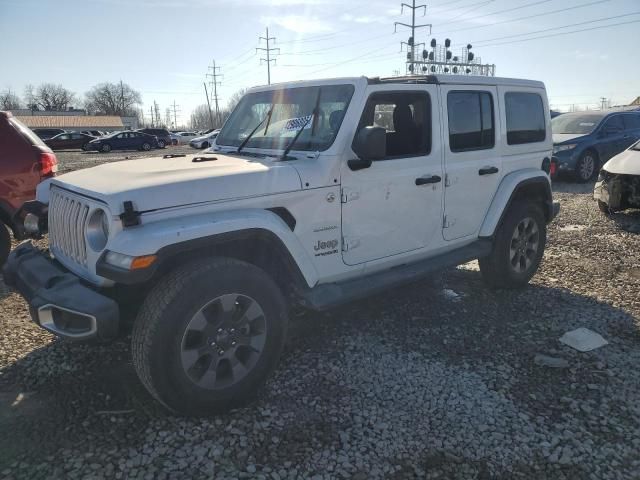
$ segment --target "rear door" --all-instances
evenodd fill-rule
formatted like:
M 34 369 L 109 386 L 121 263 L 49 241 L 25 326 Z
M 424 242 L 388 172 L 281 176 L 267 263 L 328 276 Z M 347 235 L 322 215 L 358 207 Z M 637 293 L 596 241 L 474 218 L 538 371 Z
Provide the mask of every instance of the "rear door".
M 441 90 L 441 102 L 443 114 L 444 129 L 445 185 L 443 238 L 449 241 L 476 234 L 479 229 L 495 193 L 502 176 L 502 161 L 500 153 L 500 129 L 496 127 L 498 123 L 498 98 L 496 86 L 468 86 L 442 85 Z
M 437 89 L 437 85 L 373 85 L 368 87 L 367 98 L 357 130 L 366 126 L 378 126 L 386 129 L 387 147 L 385 158 L 374 162 L 369 168 L 352 171 L 346 161 L 342 166 L 342 204 L 343 260 L 347 265 L 355 265 L 428 247 L 437 242 L 441 228 L 443 178 L 441 145 L 438 140 L 440 128 Z
M 625 128 L 624 135 L 626 145 L 627 144 L 625 148 L 627 148 L 634 143 L 640 139 L 640 114 L 636 113 L 628 113 L 623 115 L 623 120 Z
M 608 117 L 604 122 L 599 133 L 601 137 L 600 144 L 600 154 L 601 152 L 600 164 L 601 166 L 605 162 L 625 149 L 625 137 L 624 125 L 621 114 L 615 114 Z

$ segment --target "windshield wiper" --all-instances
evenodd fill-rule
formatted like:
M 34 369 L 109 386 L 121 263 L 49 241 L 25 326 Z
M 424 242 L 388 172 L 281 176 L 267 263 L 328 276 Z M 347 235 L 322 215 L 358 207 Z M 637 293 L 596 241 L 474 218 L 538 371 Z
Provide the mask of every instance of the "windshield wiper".
M 271 116 L 274 106 L 272 105 L 270 109 L 265 116 L 251 132 L 243 141 L 238 148 L 235 153 L 240 153 L 241 151 L 246 145 L 253 136 L 266 120 L 271 117 Z
M 315 119 L 319 110 L 319 103 L 322 89 L 319 88 L 314 108 L 311 114 L 304 123 L 301 127 L 296 133 L 285 149 L 280 159 L 281 161 L 285 161 L 288 154 L 300 136 L 303 131 L 310 122 Z

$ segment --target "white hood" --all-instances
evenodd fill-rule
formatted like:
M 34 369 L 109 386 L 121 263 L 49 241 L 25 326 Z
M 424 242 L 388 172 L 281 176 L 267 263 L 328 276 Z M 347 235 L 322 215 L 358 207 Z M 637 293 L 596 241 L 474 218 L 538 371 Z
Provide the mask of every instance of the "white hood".
M 51 183 L 107 203 L 112 213 L 117 214 L 122 213 L 124 201 L 132 201 L 134 209 L 141 212 L 210 201 L 235 199 L 300 190 L 301 180 L 295 168 L 284 163 L 261 159 L 245 158 L 238 156 L 199 153 L 182 157 L 167 158 L 157 157 L 109 163 L 95 167 L 72 172 L 51 179 Z M 194 157 L 216 157 L 215 161 L 193 162 Z
M 554 133 L 553 135 L 552 133 L 553 143 L 557 144 L 569 141 L 576 139 L 580 139 L 586 135 L 580 134 L 562 134 Z
M 610 159 L 602 168 L 606 171 L 610 173 L 628 175 L 640 175 L 640 151 L 638 150 L 628 149 Z

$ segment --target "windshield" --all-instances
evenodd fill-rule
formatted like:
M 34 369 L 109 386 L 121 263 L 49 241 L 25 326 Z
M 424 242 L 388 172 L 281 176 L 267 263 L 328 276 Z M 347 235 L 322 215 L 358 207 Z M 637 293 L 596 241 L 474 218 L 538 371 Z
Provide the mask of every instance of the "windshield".
M 603 114 L 564 114 L 551 119 L 552 133 L 555 134 L 580 134 L 585 135 L 591 133 L 596 128 L 603 118 Z
M 330 147 L 334 140 L 354 91 L 353 85 L 329 85 L 325 86 L 302 87 L 251 93 L 246 95 L 235 109 L 216 139 L 217 145 L 238 147 L 264 118 L 268 115 L 264 123 L 247 142 L 246 148 L 284 149 L 300 129 L 304 128 L 295 145 L 293 150 L 321 151 Z M 317 105 L 318 109 L 314 118 L 307 122 Z

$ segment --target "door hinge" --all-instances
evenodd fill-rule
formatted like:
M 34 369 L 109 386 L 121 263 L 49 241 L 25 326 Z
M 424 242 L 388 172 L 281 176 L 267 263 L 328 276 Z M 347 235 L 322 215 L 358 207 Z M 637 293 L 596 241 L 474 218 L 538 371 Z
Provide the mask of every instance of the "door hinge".
M 342 203 L 346 203 L 355 200 L 359 198 L 359 192 L 355 191 L 344 188 L 342 190 L 341 197 L 341 201 Z
M 456 223 L 455 220 L 449 220 L 447 215 L 444 215 L 443 218 L 443 227 L 444 229 L 452 227 Z
M 353 237 L 343 237 L 342 242 L 342 251 L 348 251 L 352 250 L 360 245 L 360 239 Z

